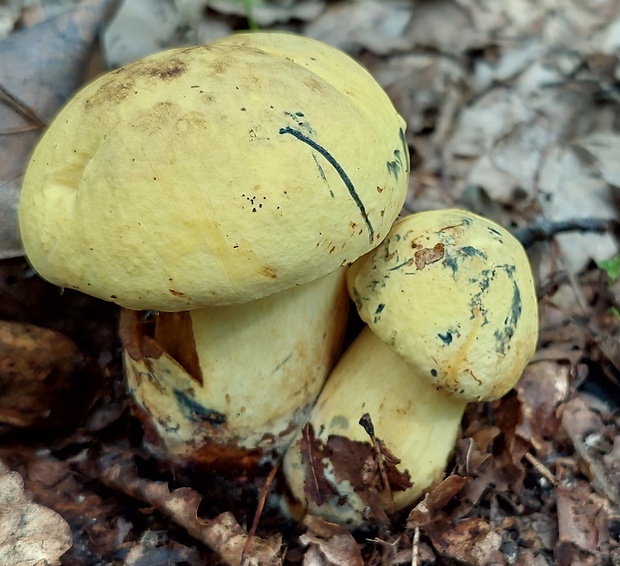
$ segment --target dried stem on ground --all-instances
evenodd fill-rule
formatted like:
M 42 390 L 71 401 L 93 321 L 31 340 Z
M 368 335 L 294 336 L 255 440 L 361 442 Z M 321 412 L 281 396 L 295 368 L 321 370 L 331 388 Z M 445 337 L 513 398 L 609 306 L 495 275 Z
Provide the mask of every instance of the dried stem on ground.
M 176 524 L 185 529 L 192 537 L 206 545 L 220 555 L 225 564 L 235 566 L 240 564 L 245 555 L 245 566 L 276 566 L 282 563 L 279 557 L 281 543 L 278 537 L 267 539 L 253 537 L 251 543 L 247 545 L 248 536 L 237 522 L 232 513 L 226 512 L 213 519 L 203 519 L 198 516 L 198 509 L 203 497 L 191 488 L 179 488 L 171 491 L 166 482 L 148 480 L 138 476 L 130 453 L 116 450 L 106 450 L 96 461 L 95 474 L 89 467 L 86 471 L 100 482 L 109 487 L 148 504 L 171 519 Z

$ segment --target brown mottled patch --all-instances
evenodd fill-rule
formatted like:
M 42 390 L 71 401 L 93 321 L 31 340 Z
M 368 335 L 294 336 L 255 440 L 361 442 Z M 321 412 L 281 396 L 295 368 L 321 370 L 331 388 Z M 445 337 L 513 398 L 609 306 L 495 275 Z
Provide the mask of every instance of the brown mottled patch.
M 116 76 L 107 76 L 97 84 L 98 88 L 93 94 L 84 100 L 84 107 L 87 112 L 104 105 L 111 106 L 118 104 L 129 97 L 136 90 L 134 81 L 128 80 L 119 81 Z M 125 68 L 120 68 L 116 72 L 125 71 Z
M 277 277 L 277 272 L 275 268 L 268 266 L 264 266 L 259 272 L 260 274 L 270 278 L 272 279 L 276 279 Z
M 214 61 L 210 63 L 210 69 L 212 70 L 213 74 L 219 75 L 225 73 L 229 66 L 229 62 L 227 61 Z
M 173 128 L 177 128 L 179 118 L 183 116 L 176 104 L 171 102 L 160 102 L 142 111 L 132 124 L 136 130 L 150 134 L 163 129 L 167 131 Z
M 311 78 L 305 78 L 303 82 L 306 86 L 312 89 L 317 91 L 322 92 L 323 88 L 323 87 L 320 82 L 315 79 Z
M 414 253 L 416 269 L 422 269 L 428 265 L 440 261 L 444 257 L 445 249 L 443 243 L 438 243 L 432 248 L 422 248 Z
M 159 78 L 163 80 L 171 80 L 185 73 L 187 69 L 187 64 L 179 59 L 171 59 L 173 60 L 159 62 L 156 64 L 145 64 L 142 69 L 142 73 L 149 76 Z

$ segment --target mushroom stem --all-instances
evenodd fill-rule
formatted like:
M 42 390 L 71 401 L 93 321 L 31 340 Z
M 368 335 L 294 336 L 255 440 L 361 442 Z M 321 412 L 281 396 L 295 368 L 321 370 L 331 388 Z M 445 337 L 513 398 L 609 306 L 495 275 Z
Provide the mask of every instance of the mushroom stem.
M 340 269 L 315 281 L 250 303 L 198 309 L 179 313 L 158 313 L 148 336 L 143 325 L 135 324 L 137 312 L 124 310 L 124 321 L 121 325 L 128 387 L 135 404 L 134 410 L 147 430 L 147 440 L 151 450 L 183 463 L 207 466 L 211 469 L 221 467 L 247 468 L 280 456 L 304 422 L 340 352 L 348 309 L 348 297 L 344 281 L 344 269 Z
M 306 511 L 336 522 L 354 527 L 379 520 L 383 514 L 409 506 L 442 474 L 455 442 L 467 401 L 453 397 L 439 390 L 426 379 L 416 379 L 415 373 L 390 346 L 381 341 L 367 326 L 345 353 L 328 379 L 310 416 L 309 422 L 315 436 L 309 442 L 307 435 L 299 434 L 285 455 L 283 468 L 293 498 L 284 504 L 292 516 L 299 518 Z M 374 427 L 374 434 L 384 454 L 382 463 L 376 461 L 373 440 L 359 421 L 367 413 Z M 410 487 L 405 487 L 406 482 L 381 482 L 381 475 L 391 478 L 406 476 L 405 471 L 409 473 Z M 375 470 L 370 476 L 360 468 L 354 454 L 367 454 L 362 466 L 364 470 Z M 388 468 L 387 474 L 380 474 L 382 465 Z M 359 443 L 364 443 L 368 448 L 360 451 Z M 392 455 L 401 462 L 395 465 Z

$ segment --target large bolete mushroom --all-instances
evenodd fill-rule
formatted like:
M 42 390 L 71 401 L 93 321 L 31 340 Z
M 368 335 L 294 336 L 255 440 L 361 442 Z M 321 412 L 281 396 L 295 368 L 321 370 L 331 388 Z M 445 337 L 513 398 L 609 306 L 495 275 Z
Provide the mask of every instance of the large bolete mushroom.
M 36 148 L 24 177 L 19 213 L 22 241 L 31 264 L 45 279 L 125 306 L 121 323 L 128 383 L 152 448 L 183 461 L 245 466 L 282 451 L 304 420 L 338 354 L 346 316 L 345 267 L 383 240 L 403 204 L 408 180 L 408 158 L 403 121 L 371 75 L 343 53 L 319 42 L 291 34 L 246 32 L 210 44 L 161 52 L 106 74 L 86 86 L 59 113 Z
M 380 246 L 354 263 L 347 274 L 348 287 L 360 315 L 367 325 L 333 370 L 312 411 L 308 424 L 285 455 L 283 467 L 292 495 L 287 507 L 296 516 L 307 510 L 334 521 L 354 526 L 387 520 L 385 515 L 412 504 L 442 474 L 455 442 L 466 403 L 498 399 L 513 387 L 535 350 L 538 331 L 537 298 L 528 259 L 520 243 L 502 227 L 482 217 L 460 210 L 444 210 L 411 215 L 398 221 Z

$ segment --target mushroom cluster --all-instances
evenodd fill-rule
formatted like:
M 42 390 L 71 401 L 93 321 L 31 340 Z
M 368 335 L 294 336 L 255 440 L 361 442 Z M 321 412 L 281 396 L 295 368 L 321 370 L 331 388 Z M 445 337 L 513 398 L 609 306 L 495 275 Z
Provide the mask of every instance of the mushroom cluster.
M 283 33 L 248 33 L 231 36 L 210 44 L 161 52 L 111 72 L 86 85 L 60 112 L 37 145 L 24 177 L 18 215 L 22 240 L 29 261 L 47 281 L 118 303 L 127 385 L 149 449 L 180 466 L 247 470 L 281 459 L 290 491 L 283 507 L 296 518 L 308 511 L 353 527 L 384 521 L 389 513 L 413 503 L 444 470 L 467 402 L 497 399 L 512 387 L 535 350 L 537 335 L 536 297 L 528 261 L 522 246 L 501 226 L 462 210 L 419 213 L 396 221 L 408 190 L 409 164 L 404 122 L 370 74 L 342 52 L 309 38 Z M 351 295 L 366 327 L 339 361 Z
M 414 214 L 397 221 L 384 241 L 373 251 L 356 261 L 347 272 L 348 289 L 366 326 L 337 364 L 312 410 L 308 423 L 285 455 L 283 468 L 292 494 L 285 505 L 289 513 L 299 517 L 306 511 L 352 527 L 386 520 L 389 513 L 412 504 L 442 474 L 457 437 L 466 403 L 498 399 L 512 388 L 535 351 L 538 331 L 538 315 L 535 288 L 527 256 L 521 244 L 504 228 L 484 218 L 461 210 L 444 210 Z
M 59 113 L 36 147 L 24 177 L 19 208 L 20 231 L 27 257 L 42 277 L 60 286 L 72 288 L 122 305 L 121 327 L 128 388 L 152 450 L 179 463 L 245 468 L 280 456 L 303 423 L 340 351 L 348 306 L 344 277 L 346 266 L 381 243 L 401 209 L 407 188 L 409 167 L 403 120 L 372 76 L 344 53 L 317 41 L 286 33 L 244 33 L 208 44 L 161 52 L 106 74 L 84 87 Z

